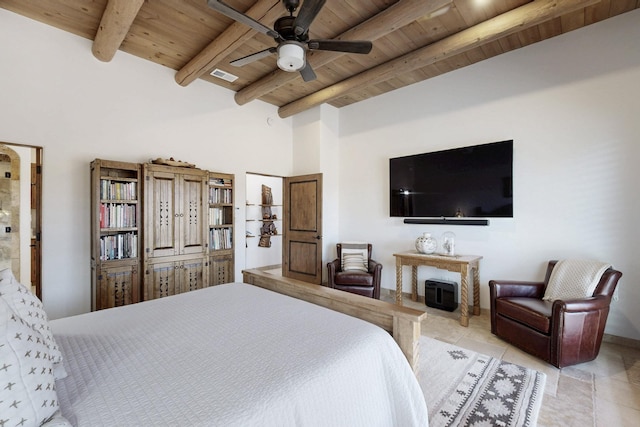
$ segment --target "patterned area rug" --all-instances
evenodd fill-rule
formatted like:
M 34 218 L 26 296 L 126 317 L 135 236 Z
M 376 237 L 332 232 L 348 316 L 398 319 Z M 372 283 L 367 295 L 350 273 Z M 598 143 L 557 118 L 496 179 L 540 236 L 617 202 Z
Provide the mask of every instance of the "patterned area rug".
M 430 427 L 451 426 L 471 426 L 475 427 L 494 426 L 535 426 L 542 401 L 546 379 L 546 375 L 537 371 L 497 359 L 423 336 L 420 340 L 420 367 L 418 379 L 425 395 L 429 412 Z

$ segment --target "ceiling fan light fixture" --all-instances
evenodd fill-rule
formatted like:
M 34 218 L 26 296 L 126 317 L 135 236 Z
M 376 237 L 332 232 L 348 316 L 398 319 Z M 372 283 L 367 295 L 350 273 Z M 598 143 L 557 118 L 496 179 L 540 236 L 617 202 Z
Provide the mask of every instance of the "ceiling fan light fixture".
M 277 63 L 278 67 L 284 71 L 291 72 L 295 72 L 301 70 L 305 65 L 305 50 L 303 44 L 293 41 L 289 41 L 280 44 L 278 48 L 278 56 Z

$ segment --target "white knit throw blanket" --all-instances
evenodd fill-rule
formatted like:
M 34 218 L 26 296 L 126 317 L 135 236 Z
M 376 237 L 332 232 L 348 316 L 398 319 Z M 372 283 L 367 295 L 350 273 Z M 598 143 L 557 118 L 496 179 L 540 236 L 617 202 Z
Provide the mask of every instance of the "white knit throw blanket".
M 604 271 L 611 267 L 610 264 L 592 260 L 576 259 L 560 260 L 552 271 L 543 299 L 548 301 L 582 298 L 592 296 Z

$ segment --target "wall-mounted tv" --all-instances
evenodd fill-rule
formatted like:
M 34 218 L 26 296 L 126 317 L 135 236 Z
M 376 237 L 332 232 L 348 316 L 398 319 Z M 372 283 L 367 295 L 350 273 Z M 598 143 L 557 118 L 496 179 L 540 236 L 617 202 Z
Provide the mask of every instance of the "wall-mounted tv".
M 504 141 L 394 158 L 390 158 L 390 216 L 395 217 L 484 217 L 513 217 L 513 140 Z

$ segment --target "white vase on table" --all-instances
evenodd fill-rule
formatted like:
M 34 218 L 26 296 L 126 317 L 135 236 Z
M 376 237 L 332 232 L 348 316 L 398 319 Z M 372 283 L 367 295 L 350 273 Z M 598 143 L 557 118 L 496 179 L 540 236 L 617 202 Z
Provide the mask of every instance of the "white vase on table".
M 416 250 L 420 253 L 427 254 L 431 254 L 435 252 L 437 248 L 437 241 L 429 232 L 425 232 L 423 235 L 418 237 L 415 242 L 415 246 Z

